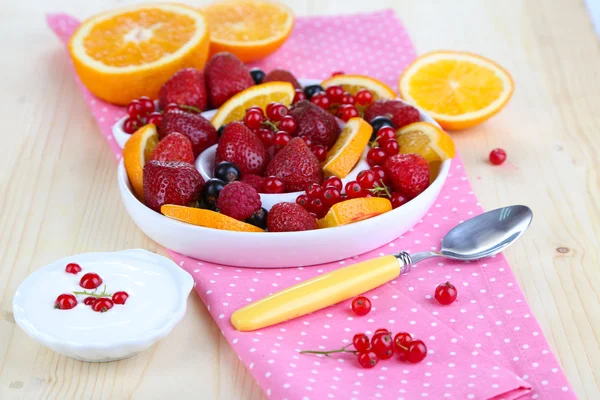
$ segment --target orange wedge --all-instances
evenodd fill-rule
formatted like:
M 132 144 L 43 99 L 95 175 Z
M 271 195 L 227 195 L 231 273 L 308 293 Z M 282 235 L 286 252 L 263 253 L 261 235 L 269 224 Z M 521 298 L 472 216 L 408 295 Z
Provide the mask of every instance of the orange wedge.
M 126 142 L 123 149 L 123 159 L 127 174 L 135 194 L 142 202 L 144 197 L 143 182 L 143 169 L 146 161 L 150 156 L 157 145 L 159 140 L 155 124 L 148 124 L 137 130 Z
M 453 141 L 449 134 L 432 124 L 425 122 L 417 122 L 405 126 L 396 131 L 396 138 L 400 146 L 400 153 L 406 154 L 413 153 L 419 154 L 429 163 L 453 158 L 456 154 L 455 146 Z
M 211 121 L 213 125 L 216 129 L 230 122 L 243 119 L 246 110 L 253 106 L 258 106 L 265 110 L 267 105 L 272 102 L 279 102 L 289 106 L 293 100 L 295 92 L 294 86 L 290 83 L 286 82 L 269 82 L 253 86 L 238 93 L 225 102 L 218 110 Z
M 357 198 L 343 201 L 333 205 L 325 217 L 317 221 L 318 228 L 326 228 L 338 226 L 360 221 L 392 210 L 391 202 L 385 198 L 372 197 L 370 198 Z
M 438 51 L 426 54 L 420 57 L 407 67 L 401 76 L 399 82 L 399 91 L 402 97 L 407 101 L 418 106 L 428 113 L 445 129 L 454 130 L 465 129 L 476 125 L 486 120 L 501 110 L 509 100 L 514 89 L 514 83 L 509 73 L 493 61 L 477 55 L 463 52 Z
M 373 95 L 374 100 L 387 99 L 395 99 L 397 96 L 393 89 L 384 83 L 371 77 L 362 75 L 336 75 L 320 83 L 323 88 L 327 88 L 331 86 L 341 86 L 346 91 L 354 95 L 361 89 L 369 89 Z
M 163 205 L 161 208 L 161 213 L 166 216 L 174 219 L 194 225 L 202 226 L 215 229 L 245 232 L 263 232 L 265 231 L 255 226 L 235 219 L 214 211 L 203 209 L 174 205 Z
M 266 57 L 278 49 L 285 41 L 291 33 L 295 19 L 293 11 L 285 5 L 271 1 L 241 0 L 217 2 L 206 7 L 201 10 L 206 16 L 209 22 L 210 30 L 210 49 L 211 55 L 225 50 L 232 53 L 245 62 L 254 61 Z
M 208 27 L 203 16 L 199 11 L 187 6 L 175 4 L 152 4 L 148 5 L 136 5 L 99 14 L 84 21 L 70 38 L 69 49 L 76 71 L 84 85 L 96 96 L 111 103 L 124 105 L 137 98 L 144 95 L 156 98 L 160 88 L 175 72 L 185 67 L 203 68 L 207 58 L 209 49 L 209 36 Z
M 342 132 L 334 145 L 329 151 L 326 159 L 323 164 L 323 170 L 326 177 L 335 176 L 342 178 L 346 177 L 351 171 L 359 160 L 370 139 L 372 132 L 372 126 L 361 118 L 356 117 L 348 120 Z

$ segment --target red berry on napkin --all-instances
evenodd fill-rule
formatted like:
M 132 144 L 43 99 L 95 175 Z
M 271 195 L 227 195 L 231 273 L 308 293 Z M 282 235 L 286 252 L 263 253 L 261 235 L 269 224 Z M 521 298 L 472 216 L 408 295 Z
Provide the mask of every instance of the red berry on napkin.
M 457 291 L 454 285 L 453 286 L 450 282 L 446 282 L 446 283 L 438 285 L 435 290 L 435 298 L 440 304 L 444 305 L 448 305 L 452 303 L 456 300 L 457 296 Z

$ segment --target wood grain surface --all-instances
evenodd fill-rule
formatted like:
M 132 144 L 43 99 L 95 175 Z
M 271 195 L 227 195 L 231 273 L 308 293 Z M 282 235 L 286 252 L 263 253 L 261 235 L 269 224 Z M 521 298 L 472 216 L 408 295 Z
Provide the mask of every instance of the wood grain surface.
M 113 363 L 93 364 L 77 362 L 38 345 L 15 326 L 11 311 L 11 299 L 19 283 L 31 272 L 54 259 L 80 252 L 116 250 L 137 247 L 164 253 L 162 249 L 142 234 L 125 212 L 118 193 L 115 162 L 74 82 L 63 48 L 45 24 L 45 11 L 64 11 L 81 18 L 109 8 L 133 2 L 125 0 L 29 0 L 0 3 L 1 92 L 0 197 L 0 399 L 102 399 L 141 398 L 264 399 L 260 389 L 227 344 L 196 294 L 190 297 L 187 315 L 168 338 L 133 358 Z M 286 1 L 300 15 L 351 13 L 393 7 L 406 25 L 419 52 L 440 49 L 468 50 L 488 56 L 510 70 L 516 82 L 515 96 L 505 110 L 484 125 L 454 135 L 476 193 L 486 209 L 518 203 L 530 205 L 536 217 L 529 233 L 506 253 L 538 321 L 580 399 L 600 399 L 600 173 L 597 166 L 600 159 L 600 48 L 583 2 L 575 0 L 485 1 L 442 0 Z M 508 152 L 508 165 L 492 168 L 485 160 L 493 147 L 502 147 Z

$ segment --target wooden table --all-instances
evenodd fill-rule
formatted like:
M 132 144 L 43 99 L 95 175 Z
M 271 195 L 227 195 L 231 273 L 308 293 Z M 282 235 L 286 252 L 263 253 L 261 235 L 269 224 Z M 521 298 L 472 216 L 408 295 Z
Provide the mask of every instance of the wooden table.
M 518 203 L 530 205 L 536 217 L 529 233 L 506 253 L 533 310 L 577 394 L 582 398 L 600 399 L 600 174 L 596 165 L 600 160 L 600 49 L 582 0 L 437 1 L 383 0 L 330 2 L 289 0 L 298 15 L 349 13 L 393 7 L 404 21 L 419 52 L 437 49 L 458 49 L 481 53 L 499 62 L 511 72 L 517 84 L 513 100 L 503 112 L 480 127 L 454 135 L 476 193 L 486 209 Z M 108 0 L 89 2 L 73 0 L 3 2 L 0 42 L 2 86 L 0 168 L 0 399 L 27 398 L 144 398 L 263 399 L 262 392 L 220 334 L 197 295 L 190 296 L 188 314 L 167 339 L 135 357 L 115 363 L 89 364 L 71 360 L 36 344 L 13 324 L 10 301 L 19 283 L 33 270 L 51 261 L 77 252 L 108 251 L 138 247 L 165 253 L 136 227 L 123 208 L 116 186 L 116 164 L 74 82 L 63 47 L 44 24 L 45 11 L 65 11 L 81 17 L 132 1 Z M 493 147 L 503 147 L 508 153 L 508 166 L 492 167 L 485 160 Z

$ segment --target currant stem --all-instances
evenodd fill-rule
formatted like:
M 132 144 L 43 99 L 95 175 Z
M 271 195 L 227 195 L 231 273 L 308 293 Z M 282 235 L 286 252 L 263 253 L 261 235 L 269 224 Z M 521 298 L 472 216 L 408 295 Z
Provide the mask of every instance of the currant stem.
M 276 131 L 276 132 L 280 130 L 279 129 L 276 124 L 271 121 L 267 120 L 268 121 L 262 121 L 261 124 L 267 126 L 272 129 Z
M 344 345 L 341 349 L 326 351 L 320 351 L 306 350 L 300 351 L 300 354 L 322 354 L 328 357 L 329 357 L 330 354 L 335 353 L 351 353 L 355 355 L 359 352 L 355 350 L 347 350 L 345 349 L 353 344 L 349 344 L 345 346 Z
M 195 113 L 201 113 L 201 111 L 199 108 L 192 106 L 181 104 L 183 105 L 179 105 L 180 108 L 185 110 L 187 111 L 191 111 Z
M 104 297 L 112 297 L 112 294 L 106 293 L 106 286 L 105 284 L 102 293 L 98 294 L 96 293 L 97 289 L 93 292 L 81 291 L 83 292 L 74 291 L 73 294 L 76 295 L 85 295 L 95 297 L 99 297 L 97 298 Z

